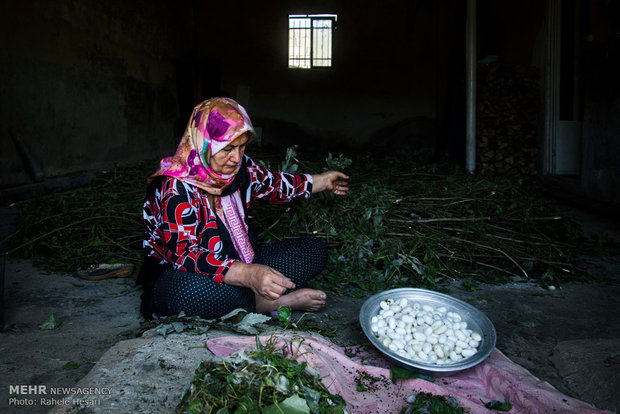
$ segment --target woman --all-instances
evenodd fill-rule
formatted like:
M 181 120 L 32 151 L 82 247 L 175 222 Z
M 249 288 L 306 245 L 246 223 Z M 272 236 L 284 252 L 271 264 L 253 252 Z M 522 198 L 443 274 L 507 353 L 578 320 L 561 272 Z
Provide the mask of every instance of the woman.
M 327 259 L 326 247 L 320 239 L 310 237 L 284 240 L 261 246 L 246 222 L 246 212 L 252 201 L 265 200 L 272 204 L 281 204 L 327 190 L 342 196 L 348 191 L 345 173 L 330 171 L 317 175 L 272 173 L 243 153 L 255 134 L 246 110 L 233 100 L 226 98 L 212 98 L 195 107 L 183 137 L 174 155 L 163 159 L 157 172 L 150 177 L 144 209 L 145 237 L 143 244 L 146 256 L 138 280 L 144 287 L 141 310 L 146 318 L 177 314 L 182 311 L 189 315 L 210 319 L 219 317 L 237 308 L 264 313 L 276 310 L 278 306 L 290 306 L 293 310 L 316 311 L 324 306 L 326 297 L 323 291 L 301 287 L 323 269 Z

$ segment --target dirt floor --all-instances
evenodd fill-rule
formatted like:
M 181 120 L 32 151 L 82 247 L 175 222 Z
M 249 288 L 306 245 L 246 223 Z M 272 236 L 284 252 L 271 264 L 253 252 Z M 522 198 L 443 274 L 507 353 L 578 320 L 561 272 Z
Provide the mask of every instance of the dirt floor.
M 52 275 L 43 273 L 28 261 L 10 259 L 5 270 L 4 293 L 4 328 L 0 336 L 0 413 L 39 413 L 51 411 L 78 411 L 79 406 L 62 402 L 62 394 L 53 402 L 48 394 L 44 403 L 38 395 L 31 387 L 45 386 L 48 391 L 53 388 L 90 386 L 109 389 L 110 393 L 101 395 L 99 405 L 91 407 L 93 412 L 172 412 L 192 377 L 192 372 L 209 351 L 195 348 L 208 337 L 231 333 L 210 331 L 203 335 L 169 334 L 165 337 L 151 330 L 144 334 L 138 309 L 140 292 L 130 277 L 93 282 L 82 280 L 73 275 Z M 571 283 L 554 290 L 545 289 L 533 284 L 523 283 L 498 286 L 482 286 L 475 292 L 464 289 L 455 281 L 448 292 L 482 310 L 492 320 L 497 332 L 497 348 L 541 380 L 548 382 L 561 392 L 592 404 L 598 408 L 616 412 L 620 407 L 620 254 L 603 257 L 582 257 L 582 266 L 607 281 L 585 284 Z M 330 297 L 324 311 L 306 317 L 337 329 L 337 335 L 329 339 L 340 345 L 368 343 L 358 323 L 358 311 L 366 298 Z M 620 241 L 620 224 L 571 208 L 570 213 L 580 220 L 586 232 L 604 232 Z M 4 207 L 0 212 L 1 234 L 7 234 L 16 211 Z M 40 327 L 53 314 L 61 324 L 55 329 L 43 331 Z

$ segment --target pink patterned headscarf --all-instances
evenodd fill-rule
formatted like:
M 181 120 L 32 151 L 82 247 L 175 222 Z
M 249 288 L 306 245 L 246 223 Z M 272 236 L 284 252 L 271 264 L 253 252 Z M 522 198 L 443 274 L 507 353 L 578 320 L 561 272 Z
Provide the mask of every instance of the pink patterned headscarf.
M 210 166 L 211 157 L 225 147 L 232 141 L 242 134 L 248 132 L 250 136 L 248 143 L 255 133 L 249 117 L 245 109 L 231 98 L 212 98 L 197 105 L 194 109 L 184 134 L 174 155 L 163 159 L 160 163 L 160 168 L 151 176 L 150 180 L 161 175 L 170 176 L 203 189 L 212 195 L 220 195 L 224 189 L 231 184 L 238 170 L 232 174 L 222 175 L 216 173 Z
M 255 132 L 245 109 L 231 98 L 212 98 L 197 105 L 194 109 L 184 134 L 174 155 L 161 160 L 159 169 L 149 178 L 149 182 L 158 176 L 169 176 L 200 188 L 212 195 L 219 196 L 233 181 L 239 169 L 230 174 L 218 174 L 210 166 L 212 156 L 224 148 L 232 141 L 244 133 L 248 133 L 250 142 Z M 254 253 L 247 234 L 248 230 L 244 217 L 244 212 L 239 189 L 231 195 L 216 197 L 215 206 L 216 213 L 228 229 L 235 248 L 244 262 L 249 263 L 253 261 Z

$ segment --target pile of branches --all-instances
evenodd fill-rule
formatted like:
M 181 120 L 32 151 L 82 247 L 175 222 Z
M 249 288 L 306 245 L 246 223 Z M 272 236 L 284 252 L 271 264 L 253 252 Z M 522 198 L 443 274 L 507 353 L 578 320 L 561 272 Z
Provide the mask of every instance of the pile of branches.
M 557 286 L 563 282 L 585 276 L 576 265 L 579 243 L 583 242 L 579 226 L 559 213 L 554 201 L 544 197 L 533 187 L 525 187 L 517 181 L 461 172 L 455 165 L 415 165 L 409 159 L 356 154 L 352 157 L 309 154 L 299 155 L 290 147 L 283 160 L 282 151 L 251 146 L 247 152 L 274 170 L 285 169 L 318 174 L 327 169 L 344 170 L 350 177 L 350 193 L 344 198 L 323 192 L 285 206 L 252 205 L 249 210 L 250 220 L 260 234 L 262 242 L 312 234 L 324 239 L 330 248 L 330 257 L 327 269 L 317 281 L 317 287 L 338 293 L 359 296 L 389 288 L 412 286 L 435 288 L 444 280 L 463 280 L 472 285 L 479 281 L 500 283 L 529 280 Z M 51 272 L 70 273 L 93 264 L 108 263 L 140 263 L 143 232 L 141 208 L 144 198 L 145 180 L 157 166 L 154 161 L 103 175 L 90 186 L 62 194 L 47 196 L 19 203 L 20 215 L 17 232 L 2 244 L 11 255 L 35 259 L 36 263 Z
M 16 203 L 19 213 L 16 225 L 17 231 L 3 241 L 3 249 L 9 252 L 9 257 L 32 258 L 36 265 L 51 273 L 72 273 L 90 266 L 106 263 L 130 263 L 139 264 L 142 259 L 141 251 L 143 234 L 142 209 L 145 193 L 146 179 L 156 165 L 155 161 L 103 172 L 88 186 L 73 190 L 42 196 Z
M 263 239 L 291 237 L 305 234 L 323 237 L 331 251 L 327 272 L 318 283 L 321 288 L 353 296 L 403 286 L 422 286 L 434 288 L 442 281 L 462 280 L 475 289 L 476 282 L 503 283 L 514 281 L 534 281 L 546 285 L 559 286 L 562 282 L 585 277 L 585 273 L 576 266 L 577 246 L 584 241 L 578 224 L 559 213 L 555 201 L 544 197 L 534 186 L 525 186 L 517 181 L 498 177 L 466 174 L 453 165 L 416 165 L 403 158 L 379 158 L 369 155 L 357 156 L 345 171 L 350 177 L 351 190 L 345 198 L 325 194 L 275 212 L 264 207 L 254 216 L 262 218 Z M 345 158 L 341 156 L 339 160 L 323 168 L 337 167 Z M 300 170 L 312 169 L 307 163 Z

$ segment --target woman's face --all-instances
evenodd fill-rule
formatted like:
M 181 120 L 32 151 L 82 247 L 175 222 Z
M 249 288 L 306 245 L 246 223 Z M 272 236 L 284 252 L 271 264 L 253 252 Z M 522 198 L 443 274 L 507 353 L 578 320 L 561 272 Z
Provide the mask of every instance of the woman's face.
M 248 134 L 244 133 L 233 140 L 225 147 L 211 157 L 210 164 L 211 169 L 216 173 L 222 175 L 227 175 L 235 173 L 243 157 L 246 146 L 249 140 Z

